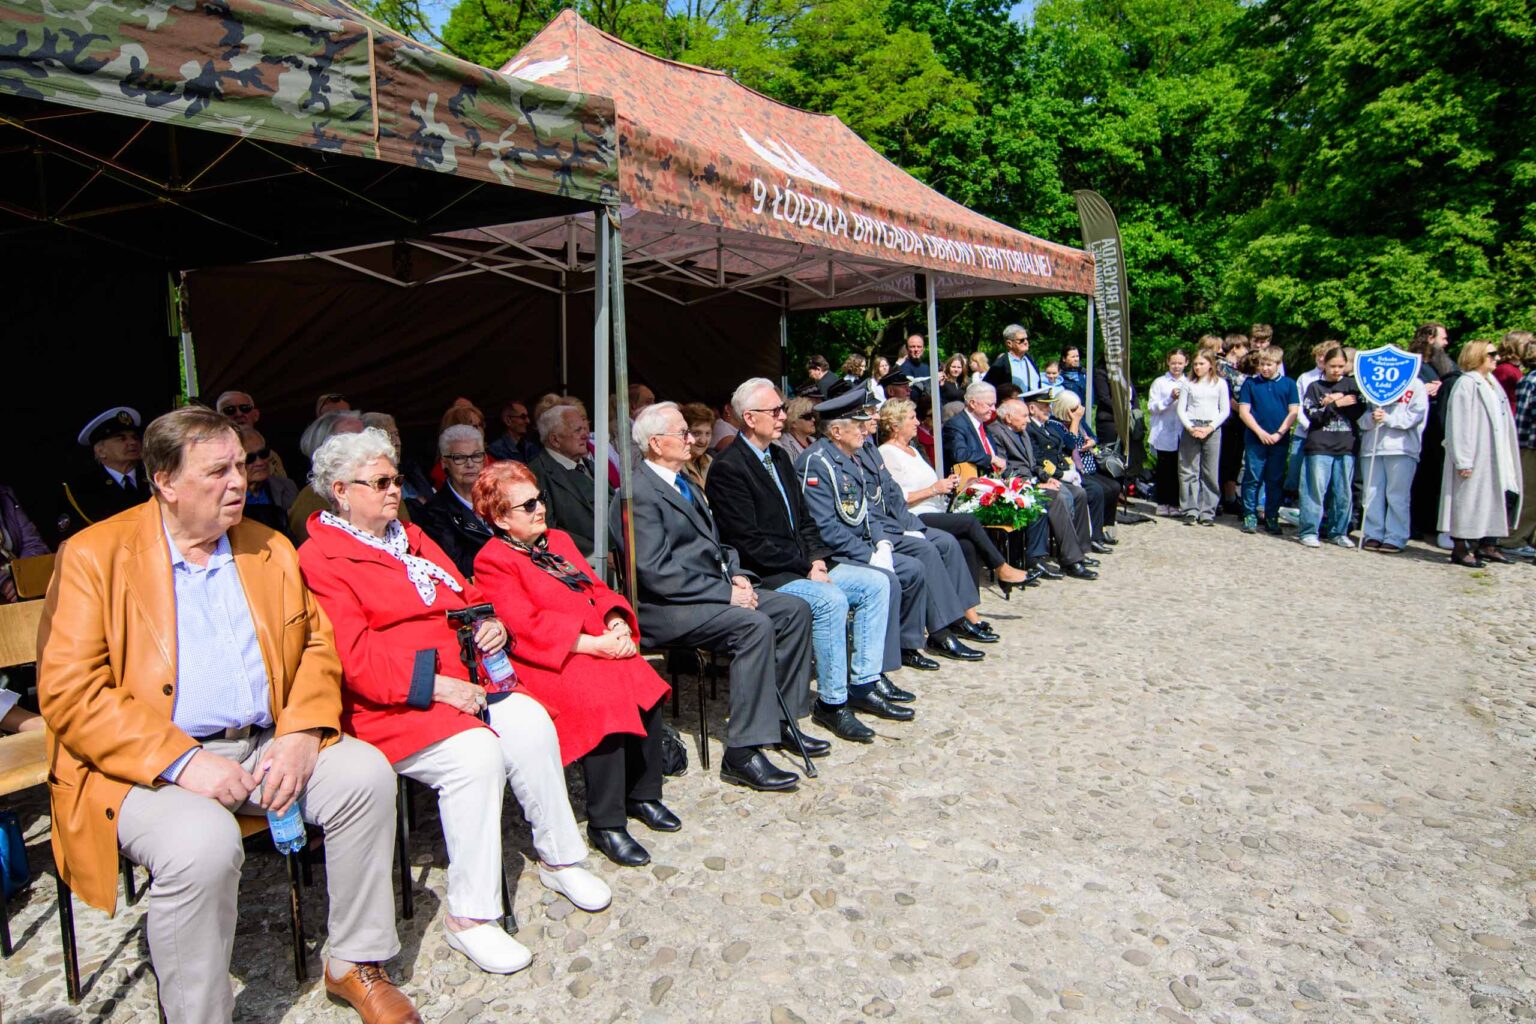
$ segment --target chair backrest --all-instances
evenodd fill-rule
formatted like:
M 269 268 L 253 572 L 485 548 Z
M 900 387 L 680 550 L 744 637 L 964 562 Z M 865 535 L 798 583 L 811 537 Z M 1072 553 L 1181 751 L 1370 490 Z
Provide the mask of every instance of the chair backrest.
M 959 462 L 952 465 L 952 472 L 958 476 L 959 484 L 962 487 L 971 480 L 976 478 L 979 474 L 978 468 L 974 463 L 966 462 Z
M 50 553 L 42 555 L 24 557 L 15 559 L 10 563 L 13 577 L 18 596 L 24 601 L 43 597 L 52 575 L 56 556 Z
M 11 604 L 0 604 L 0 669 L 33 663 L 36 659 L 39 626 L 44 602 L 39 601 L 25 601 Z

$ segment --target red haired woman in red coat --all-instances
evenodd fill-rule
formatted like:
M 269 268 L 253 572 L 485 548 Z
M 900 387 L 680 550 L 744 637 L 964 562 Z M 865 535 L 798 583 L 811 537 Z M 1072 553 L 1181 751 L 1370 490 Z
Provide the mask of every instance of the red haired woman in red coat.
M 660 707 L 670 688 L 638 653 L 638 626 L 632 608 L 594 573 L 567 533 L 549 529 L 536 475 L 522 463 L 507 461 L 485 467 L 471 495 L 477 514 L 493 527 L 496 537 L 482 548 L 475 562 L 475 582 L 516 638 L 510 653 L 522 688 L 550 711 L 565 764 L 581 760 L 587 788 L 588 836 L 593 846 L 620 865 L 639 866 L 649 862 L 649 854 L 627 831 L 627 817 L 635 817 L 653 830 L 677 831 L 682 823 L 662 802 Z

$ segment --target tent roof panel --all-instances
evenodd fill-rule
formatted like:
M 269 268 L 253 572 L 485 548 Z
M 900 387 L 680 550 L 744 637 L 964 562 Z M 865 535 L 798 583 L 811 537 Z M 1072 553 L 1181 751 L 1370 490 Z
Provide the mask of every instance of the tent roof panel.
M 591 202 L 616 201 L 617 153 L 612 101 L 500 75 L 433 50 L 368 18 L 340 0 L 176 0 L 138 5 L 53 3 L 48 0 L 0 0 L 0 94 L 394 163 Z
M 965 294 L 1092 293 L 1092 258 L 1080 250 L 1040 240 L 975 213 L 932 190 L 881 156 L 835 117 L 802 111 L 758 94 L 719 72 L 660 59 L 606 34 L 565 9 L 503 68 L 504 73 L 572 89 L 591 89 L 615 98 L 619 123 L 620 187 L 624 202 L 640 212 L 879 261 L 971 280 Z

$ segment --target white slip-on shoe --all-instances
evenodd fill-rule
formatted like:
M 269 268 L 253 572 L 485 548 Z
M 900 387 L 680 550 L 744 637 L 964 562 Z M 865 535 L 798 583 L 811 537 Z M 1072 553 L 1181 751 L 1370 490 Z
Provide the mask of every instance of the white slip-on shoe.
M 533 956 L 528 949 L 505 931 L 499 924 L 487 922 L 459 932 L 445 930 L 447 944 L 464 955 L 485 972 L 497 974 L 511 974 L 523 969 L 531 963 Z
M 594 913 L 602 910 L 610 904 L 612 897 L 611 891 L 607 884 L 580 866 L 570 866 L 553 870 L 545 868 L 541 863 L 538 870 L 539 878 L 544 886 L 564 896 L 579 909 Z
M 1332 538 L 1332 543 L 1338 546 L 1346 548 L 1354 548 L 1355 545 L 1352 539 L 1346 534 L 1340 534 Z
M 1306 534 L 1298 537 L 1298 541 L 1302 546 L 1306 546 L 1312 548 L 1318 548 L 1322 546 L 1320 539 L 1316 535 Z

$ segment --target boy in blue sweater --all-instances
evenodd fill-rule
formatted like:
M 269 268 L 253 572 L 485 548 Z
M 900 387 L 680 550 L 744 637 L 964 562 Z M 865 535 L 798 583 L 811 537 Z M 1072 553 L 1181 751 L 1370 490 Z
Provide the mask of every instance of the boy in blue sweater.
M 1242 479 L 1243 532 L 1252 534 L 1257 530 L 1257 506 L 1259 490 L 1263 488 L 1266 532 L 1277 535 L 1281 532 L 1279 516 L 1287 459 L 1286 436 L 1292 428 L 1300 411 L 1300 397 L 1296 382 L 1280 373 L 1284 352 L 1277 346 L 1270 346 L 1259 355 L 1258 374 L 1244 381 L 1238 397 L 1238 417 L 1247 426 Z

